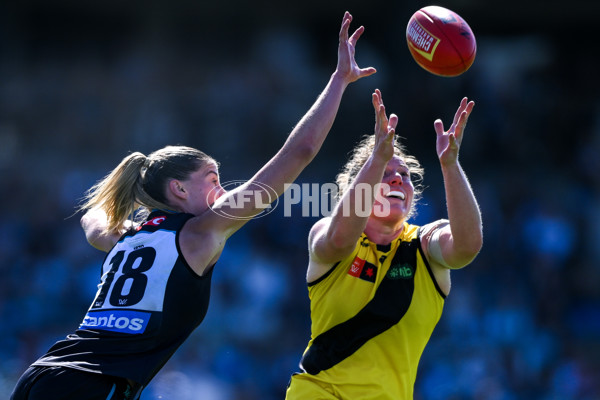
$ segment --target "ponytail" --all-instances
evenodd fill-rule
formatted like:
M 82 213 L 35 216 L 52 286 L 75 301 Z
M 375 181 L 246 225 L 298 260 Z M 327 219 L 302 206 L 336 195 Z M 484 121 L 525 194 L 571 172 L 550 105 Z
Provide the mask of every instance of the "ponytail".
M 78 211 L 86 211 L 90 209 L 101 209 L 107 214 L 107 232 L 121 231 L 126 221 L 140 222 L 145 219 L 152 209 L 163 209 L 167 210 L 171 208 L 166 202 L 165 190 L 169 179 L 186 179 L 205 162 L 214 160 L 201 151 L 183 146 L 168 146 L 154 152 L 147 157 L 139 152 L 135 152 L 124 158 L 117 167 L 85 193 L 82 204 Z
M 140 152 L 134 152 L 122 160 L 119 165 L 104 178 L 98 182 L 87 191 L 84 197 L 84 202 L 79 210 L 102 209 L 107 214 L 107 232 L 120 231 L 127 220 L 138 221 L 146 217 L 151 208 L 167 208 L 169 207 L 155 200 L 144 192 L 142 185 L 142 174 L 148 158 Z

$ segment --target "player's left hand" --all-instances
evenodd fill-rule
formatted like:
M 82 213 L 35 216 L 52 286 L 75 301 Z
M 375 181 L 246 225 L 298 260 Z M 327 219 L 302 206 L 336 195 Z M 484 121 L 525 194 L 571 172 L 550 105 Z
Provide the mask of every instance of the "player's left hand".
M 360 38 L 365 29 L 362 25 L 349 37 L 349 27 L 352 20 L 352 16 L 349 12 L 345 12 L 341 28 L 339 33 L 338 60 L 336 71 L 349 83 L 356 81 L 364 77 L 369 76 L 375 73 L 376 69 L 372 67 L 362 68 L 359 67 L 355 59 L 355 50 L 358 39 Z
M 444 130 L 443 122 L 438 118 L 434 123 L 434 127 L 437 136 L 436 145 L 436 149 L 439 160 L 442 165 L 449 165 L 457 162 L 459 149 L 462 142 L 464 130 L 469 116 L 471 113 L 475 104 L 474 101 L 468 101 L 467 97 L 463 97 L 459 107 L 455 114 L 453 122 L 447 131 Z

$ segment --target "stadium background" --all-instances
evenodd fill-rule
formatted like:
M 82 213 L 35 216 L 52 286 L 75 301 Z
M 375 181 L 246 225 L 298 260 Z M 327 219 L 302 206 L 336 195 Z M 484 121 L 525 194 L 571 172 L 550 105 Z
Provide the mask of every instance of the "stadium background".
M 468 74 L 449 80 L 427 74 L 410 59 L 403 34 L 410 14 L 428 3 L 395 1 L 211 2 L 194 1 L 90 2 L 32 0 L 0 4 L 0 397 L 7 398 L 19 374 L 39 355 L 78 325 L 94 294 L 102 254 L 87 245 L 73 211 L 83 192 L 131 151 L 149 152 L 166 144 L 184 144 L 200 148 L 221 162 L 222 181 L 248 178 L 277 150 L 294 124 L 310 106 L 334 69 L 340 19 L 347 8 L 356 17 L 352 27 L 367 27 L 356 49 L 359 66 L 375 66 L 380 72 L 349 87 L 334 126 L 321 152 L 298 182 L 330 183 L 360 135 L 372 133 L 373 115 L 369 94 L 380 87 L 388 110 L 400 116 L 399 130 L 409 151 L 425 164 L 427 189 L 416 222 L 444 216 L 443 188 L 435 154 L 434 118 L 450 121 L 461 97 L 467 95 L 477 103 L 466 132 L 461 159 L 483 210 L 485 247 L 471 267 L 453 273 L 453 288 L 442 319 L 424 353 L 416 386 L 416 400 L 459 399 L 600 399 L 600 87 L 596 21 L 600 4 L 592 1 L 488 2 L 457 0 L 435 3 L 458 11 L 469 23 L 478 39 L 478 57 Z M 308 302 L 304 283 L 307 231 L 315 219 L 302 217 L 300 205 L 286 218 L 278 211 L 252 222 L 232 238 L 215 272 L 211 304 L 206 320 L 145 391 L 144 399 L 282 399 L 290 373 L 294 372 L 309 335 Z

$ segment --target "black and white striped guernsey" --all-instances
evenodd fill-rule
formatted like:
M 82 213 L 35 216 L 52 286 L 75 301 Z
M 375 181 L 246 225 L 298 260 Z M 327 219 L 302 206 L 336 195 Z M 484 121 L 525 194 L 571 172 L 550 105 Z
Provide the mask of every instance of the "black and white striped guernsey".
M 127 232 L 110 251 L 103 262 L 101 283 L 95 298 L 78 329 L 64 340 L 59 341 L 43 356 L 32 365 L 39 366 L 60 366 L 126 378 L 146 386 L 178 348 L 205 317 L 209 302 L 213 266 L 202 276 L 198 276 L 185 261 L 180 251 L 178 237 L 183 226 L 193 215 L 189 214 L 154 211 L 138 229 Z

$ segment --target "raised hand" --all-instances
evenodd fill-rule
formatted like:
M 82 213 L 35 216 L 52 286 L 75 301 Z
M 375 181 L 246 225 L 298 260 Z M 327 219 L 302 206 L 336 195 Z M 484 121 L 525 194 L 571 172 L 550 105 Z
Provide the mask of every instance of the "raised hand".
M 362 78 L 373 74 L 377 71 L 374 67 L 360 68 L 355 61 L 355 49 L 357 41 L 365 30 L 363 26 L 360 26 L 349 38 L 349 27 L 352 20 L 352 16 L 349 12 L 345 12 L 339 35 L 338 60 L 336 72 L 343 76 L 346 82 L 350 83 Z
M 376 89 L 372 96 L 372 102 L 374 107 L 376 120 L 374 133 L 375 137 L 375 143 L 374 152 L 378 157 L 382 157 L 385 162 L 389 161 L 394 154 L 394 141 L 395 129 L 398 122 L 398 118 L 395 114 L 391 114 L 388 119 L 380 90 Z
M 442 165 L 448 165 L 457 162 L 459 149 L 462 142 L 464 130 L 469 116 L 473 109 L 475 103 L 464 97 L 461 102 L 459 107 L 455 114 L 452 125 L 446 132 L 444 129 L 443 122 L 438 118 L 434 123 L 434 128 L 437 136 L 436 145 L 436 149 L 439 160 Z

